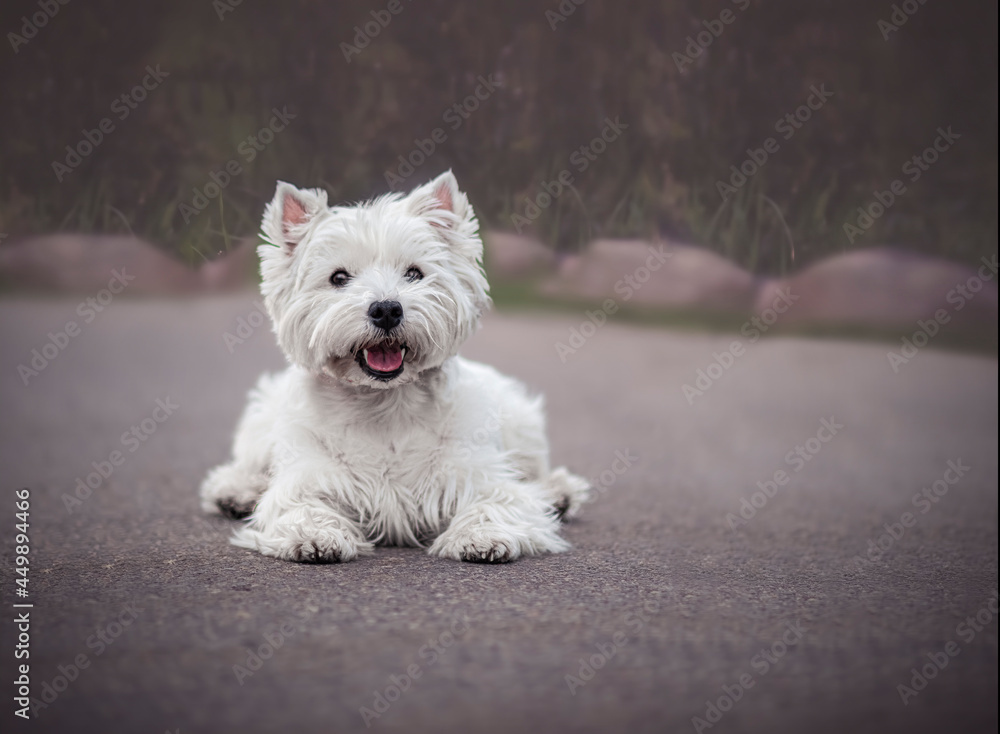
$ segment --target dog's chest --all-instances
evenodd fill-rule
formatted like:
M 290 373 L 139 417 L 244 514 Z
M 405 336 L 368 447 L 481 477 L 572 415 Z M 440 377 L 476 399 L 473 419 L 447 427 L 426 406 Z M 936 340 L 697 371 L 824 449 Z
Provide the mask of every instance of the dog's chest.
M 437 535 L 447 523 L 453 510 L 452 490 L 463 473 L 458 467 L 454 443 L 442 434 L 417 428 L 404 432 L 373 433 L 363 430 L 346 431 L 329 448 L 333 459 L 347 481 L 348 491 L 342 498 L 365 528 L 366 536 L 377 542 L 405 545 L 420 545 L 424 539 Z
M 445 479 L 444 474 L 455 467 L 456 443 L 445 430 L 434 430 L 418 425 L 411 425 L 404 430 L 374 426 L 345 426 L 327 443 L 333 459 L 352 477 L 354 485 L 361 491 L 377 493 L 383 497 L 400 494 L 412 497 L 422 496 L 434 491 Z

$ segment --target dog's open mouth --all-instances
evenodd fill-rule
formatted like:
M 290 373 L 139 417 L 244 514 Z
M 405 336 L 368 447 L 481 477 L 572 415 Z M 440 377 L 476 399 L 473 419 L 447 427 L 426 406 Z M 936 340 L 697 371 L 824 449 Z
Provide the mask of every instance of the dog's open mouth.
M 402 373 L 404 368 L 404 361 L 407 351 L 407 345 L 388 341 L 359 349 L 356 354 L 356 360 L 363 371 L 373 378 L 386 381 L 393 379 Z

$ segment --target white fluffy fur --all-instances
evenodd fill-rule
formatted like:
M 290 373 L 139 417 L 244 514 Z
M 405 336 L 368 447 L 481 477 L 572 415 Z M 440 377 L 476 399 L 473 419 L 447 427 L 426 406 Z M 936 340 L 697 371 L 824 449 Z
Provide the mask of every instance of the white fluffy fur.
M 559 514 L 574 516 L 590 491 L 586 482 L 562 468 L 550 471 L 541 399 L 530 397 L 521 383 L 456 355 L 461 344 L 473 333 L 489 303 L 488 286 L 481 268 L 482 247 L 475 215 L 450 171 L 406 196 L 390 195 L 356 207 L 327 207 L 326 193 L 280 183 L 263 217 L 262 290 L 277 338 L 291 365 L 283 374 L 263 376 L 253 392 L 235 435 L 232 461 L 211 471 L 200 488 L 204 510 L 250 517 L 234 538 L 235 544 L 290 561 L 343 562 L 370 551 L 375 543 L 427 546 L 432 555 L 468 561 L 504 562 L 526 555 L 565 550 L 569 545 L 559 536 Z M 400 302 L 404 318 L 392 335 L 408 345 L 402 374 L 388 382 L 369 376 L 355 358 L 359 349 L 386 337 L 368 318 L 369 305 L 386 299 Z M 352 275 L 346 287 L 333 287 L 329 277 L 340 269 Z M 410 267 L 419 267 L 425 277 L 413 283 L 404 276 Z

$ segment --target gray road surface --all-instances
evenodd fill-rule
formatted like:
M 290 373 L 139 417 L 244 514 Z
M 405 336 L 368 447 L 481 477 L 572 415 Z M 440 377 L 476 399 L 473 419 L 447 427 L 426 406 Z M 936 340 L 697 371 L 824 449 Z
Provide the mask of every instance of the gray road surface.
M 554 458 L 606 486 L 581 518 L 566 529 L 572 551 L 495 567 L 430 559 L 418 549 L 379 549 L 375 556 L 341 566 L 308 566 L 277 561 L 228 545 L 229 522 L 200 515 L 195 490 L 206 470 L 225 457 L 235 419 L 258 372 L 283 364 L 266 325 L 229 350 L 222 335 L 253 313 L 251 295 L 197 300 L 117 300 L 90 323 L 74 313 L 79 299 L 6 298 L 0 302 L 3 497 L 3 716 L 5 732 L 354 732 L 510 732 L 993 732 L 997 725 L 997 359 L 925 349 L 894 375 L 881 344 L 775 339 L 755 343 L 692 405 L 681 391 L 734 337 L 607 324 L 562 364 L 554 347 L 582 318 L 492 315 L 464 352 L 520 377 L 547 395 Z M 51 700 L 29 724 L 14 719 L 14 490 L 30 488 L 30 674 L 33 696 Z M 71 319 L 82 329 L 26 386 L 17 370 Z M 124 459 L 87 499 L 68 508 L 63 497 L 116 450 Z M 914 683 L 914 667 L 932 677 L 904 705 L 897 685 Z M 779 470 L 789 479 L 769 496 L 753 493 Z M 159 399 L 179 406 L 161 423 L 150 420 Z M 815 439 L 824 419 L 843 426 L 826 443 Z M 879 560 L 865 556 L 889 523 Z M 937 486 L 951 462 L 965 467 Z M 937 502 L 912 500 L 925 487 Z M 122 437 L 134 425 L 143 439 Z

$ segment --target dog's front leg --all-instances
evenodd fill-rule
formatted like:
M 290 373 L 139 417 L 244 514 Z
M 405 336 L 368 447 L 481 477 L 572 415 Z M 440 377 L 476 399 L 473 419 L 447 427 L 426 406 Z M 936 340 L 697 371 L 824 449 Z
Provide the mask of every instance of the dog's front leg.
M 570 544 L 558 535 L 560 524 L 555 511 L 538 483 L 508 480 L 502 480 L 457 509 L 447 528 L 439 535 L 429 549 L 430 554 L 457 560 L 486 563 L 501 563 L 515 560 L 520 556 L 568 550 Z
M 349 516 L 354 514 L 343 500 L 350 492 L 346 475 L 326 457 L 319 454 L 305 455 L 300 453 L 294 461 L 278 465 L 268 487 L 245 526 L 238 530 L 233 540 L 234 544 L 256 550 L 263 554 L 297 562 L 330 563 L 350 561 L 358 555 L 371 552 L 372 544 L 365 540 L 364 533 L 358 521 Z

